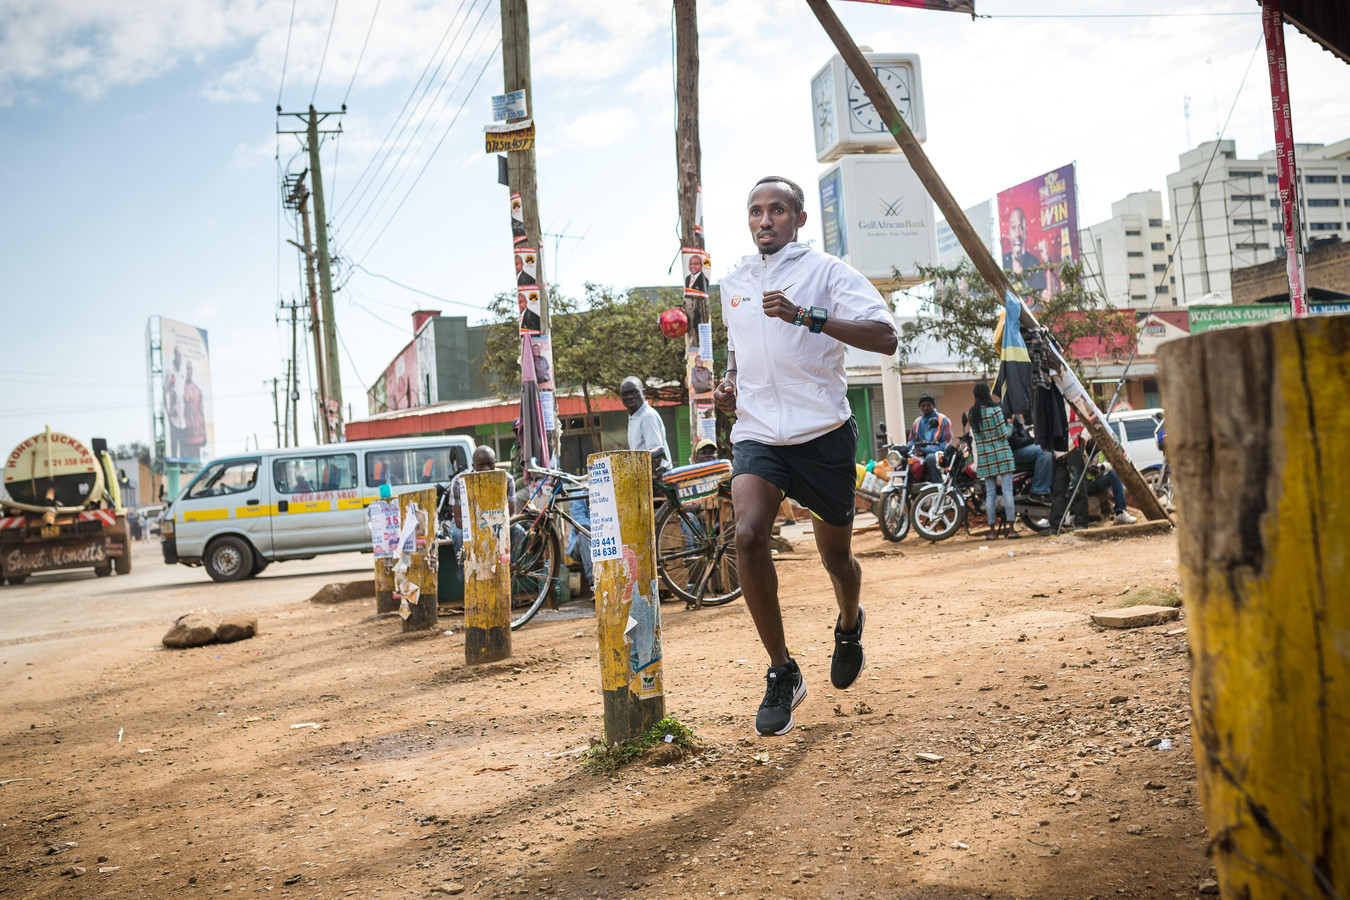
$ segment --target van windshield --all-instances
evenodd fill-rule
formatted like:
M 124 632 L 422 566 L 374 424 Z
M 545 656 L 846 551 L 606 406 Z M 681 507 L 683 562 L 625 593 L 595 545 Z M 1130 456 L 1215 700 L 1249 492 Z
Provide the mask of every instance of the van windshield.
M 253 488 L 256 483 L 259 460 L 255 459 L 222 461 L 213 464 L 203 471 L 193 483 L 186 494 L 188 499 L 219 496 L 244 492 Z

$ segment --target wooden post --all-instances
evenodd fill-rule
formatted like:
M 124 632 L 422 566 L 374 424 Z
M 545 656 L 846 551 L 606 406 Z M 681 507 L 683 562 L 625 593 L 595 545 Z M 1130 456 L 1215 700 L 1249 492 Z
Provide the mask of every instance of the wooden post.
M 399 603 L 393 599 L 394 589 L 393 560 L 388 558 L 376 558 L 374 568 L 374 578 L 376 597 L 376 611 L 378 615 L 398 611 Z
M 510 543 L 506 472 L 495 470 L 486 472 L 474 472 L 464 475 L 466 507 L 461 513 L 464 532 L 465 650 L 466 663 L 471 665 L 492 662 L 511 656 L 510 603 Z
M 588 456 L 597 625 L 599 633 L 601 683 L 604 702 L 604 734 L 607 743 L 632 739 L 665 717 L 661 636 L 653 518 L 651 456 L 647 451 L 609 451 Z
M 403 622 L 403 633 L 433 629 L 438 624 L 437 590 L 438 547 L 435 538 L 435 521 L 436 493 L 434 487 L 398 495 L 401 523 L 406 524 L 415 513 L 417 520 L 415 546 L 405 578 L 407 583 L 416 587 L 416 602 L 412 602 L 412 591 L 398 591 L 409 608 Z M 395 573 L 396 590 L 405 583 Z M 403 602 L 400 602 L 400 615 L 403 615 Z M 397 557 L 394 561 L 396 569 L 399 562 Z
M 879 79 L 826 0 L 807 0 L 808 4 L 890 131 L 917 176 L 941 212 L 972 263 L 991 288 L 1002 297 L 1017 296 L 1007 276 L 979 237 L 882 86 Z M 1094 403 L 1076 376 L 1061 357 L 1061 371 L 1053 378 L 1065 399 L 1074 409 L 1099 449 L 1104 453 L 1147 519 L 1156 520 L 1169 518 L 1129 458 L 1113 431 L 1107 427 Z M 1020 305 L 1020 323 L 1029 328 L 1039 327 L 1034 316 L 1023 301 Z
M 1350 897 L 1350 622 L 1350 411 L 1350 316 L 1327 316 L 1212 331 L 1170 342 L 1159 349 L 1162 394 L 1167 408 L 1167 451 L 1173 470 L 1179 522 L 1179 550 L 1192 663 L 1192 717 L 1199 786 L 1223 897 Z

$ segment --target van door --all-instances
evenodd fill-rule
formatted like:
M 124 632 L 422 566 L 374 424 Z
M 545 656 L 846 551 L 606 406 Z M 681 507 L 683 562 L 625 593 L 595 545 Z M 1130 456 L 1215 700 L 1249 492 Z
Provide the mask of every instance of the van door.
M 270 490 L 264 479 L 259 478 L 260 457 L 219 460 L 208 465 L 173 504 L 176 550 L 180 559 L 200 559 L 211 539 L 220 534 L 232 533 L 244 535 L 262 555 L 268 556 L 272 548 L 270 517 Z
M 358 470 L 356 453 L 321 453 L 268 456 L 269 470 L 265 475 L 275 498 L 276 513 L 272 518 L 272 540 L 276 557 L 282 559 L 361 549 L 370 545 L 365 525 L 363 500 L 358 484 Z

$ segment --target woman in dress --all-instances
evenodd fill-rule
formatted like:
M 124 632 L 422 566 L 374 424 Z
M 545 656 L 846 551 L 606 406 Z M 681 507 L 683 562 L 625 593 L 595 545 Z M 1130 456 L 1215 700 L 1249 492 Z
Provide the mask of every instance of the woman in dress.
M 996 489 L 1001 481 L 1008 538 L 1021 538 L 1015 527 L 1015 511 L 1012 483 L 1015 461 L 1008 439 L 1011 431 L 1009 422 L 1001 406 L 994 398 L 987 381 L 978 381 L 974 387 L 975 403 L 969 411 L 968 417 L 976 448 L 976 473 L 985 480 L 986 494 L 986 512 L 988 531 L 978 536 L 990 538 L 996 537 Z

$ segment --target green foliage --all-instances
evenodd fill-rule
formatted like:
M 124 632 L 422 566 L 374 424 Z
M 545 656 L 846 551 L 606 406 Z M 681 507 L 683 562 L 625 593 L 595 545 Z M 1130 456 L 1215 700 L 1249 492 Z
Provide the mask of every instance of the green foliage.
M 697 752 L 698 746 L 693 731 L 681 723 L 673 716 L 667 716 L 637 737 L 627 742 L 615 742 L 608 747 L 601 744 L 592 747 L 582 758 L 583 767 L 594 774 L 612 774 L 625 765 L 666 741 L 667 735 L 672 738 L 671 743 L 685 752 Z
M 135 459 L 148 467 L 151 462 L 151 454 L 150 449 L 147 445 L 134 441 L 129 443 L 118 445 L 113 455 L 116 459 Z
M 1003 302 L 968 260 L 955 267 L 919 267 L 923 276 L 933 284 L 932 296 L 923 303 L 914 319 L 903 324 L 900 335 L 900 354 L 906 360 L 924 337 L 942 344 L 949 353 L 961 360 L 964 370 L 979 373 L 992 373 L 998 368 L 999 350 L 992 341 Z M 1036 310 L 1037 321 L 1051 332 L 1068 362 L 1076 367 L 1086 359 L 1074 356 L 1075 346 L 1081 339 L 1099 339 L 1100 343 L 1084 342 L 1084 350 L 1090 345 L 1103 346 L 1114 357 L 1128 355 L 1138 335 L 1134 316 L 1129 312 L 1111 307 L 1084 283 L 1082 266 L 1066 262 L 1058 271 L 1059 289 Z M 1033 292 L 1023 284 L 1013 285 L 1024 298 Z
M 1114 606 L 1121 608 L 1143 605 L 1149 605 L 1167 607 L 1182 607 L 1182 597 L 1176 590 L 1169 588 L 1146 586 L 1134 590 Z

